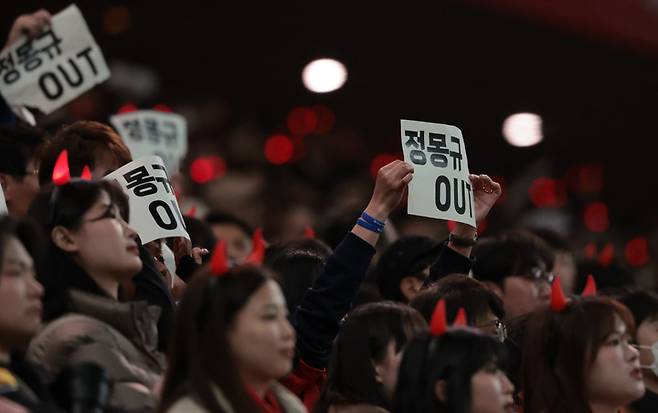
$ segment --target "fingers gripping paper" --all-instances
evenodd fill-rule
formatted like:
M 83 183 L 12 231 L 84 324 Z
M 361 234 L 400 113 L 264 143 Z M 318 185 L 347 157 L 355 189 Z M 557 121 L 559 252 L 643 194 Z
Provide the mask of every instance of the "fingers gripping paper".
M 22 37 L 0 55 L 0 91 L 9 105 L 37 107 L 46 114 L 50 113 L 110 77 L 110 73 L 100 49 L 93 38 L 80 11 L 74 4 L 52 17 L 52 26 L 46 28 L 42 33 L 33 38 Z
M 178 172 L 180 160 L 184 157 L 187 151 L 187 126 L 185 118 L 175 113 L 166 113 L 150 110 L 143 110 L 111 116 L 110 120 L 128 147 L 133 157 L 138 158 L 143 156 L 154 155 L 160 156 L 164 161 L 168 171 L 172 173 Z
M 157 156 L 149 156 L 133 161 L 108 175 L 103 179 L 114 180 L 119 184 L 129 197 L 130 211 L 130 224 L 137 232 L 143 244 L 160 238 L 175 237 L 184 237 L 190 240 L 177 202 L 175 197 L 174 190 L 169 180 L 163 160 Z
M 401 120 L 401 135 L 404 160 L 414 167 L 414 179 L 409 183 L 408 213 L 414 215 L 456 221 L 475 227 L 475 218 L 473 193 L 470 182 L 468 164 L 464 142 L 460 129 L 454 126 L 407 120 Z

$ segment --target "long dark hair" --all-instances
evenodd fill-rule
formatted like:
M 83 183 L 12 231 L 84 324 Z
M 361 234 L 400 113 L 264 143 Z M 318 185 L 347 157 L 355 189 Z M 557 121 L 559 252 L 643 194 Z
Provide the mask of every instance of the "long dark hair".
M 160 411 L 164 412 L 180 398 L 190 397 L 206 409 L 213 412 L 225 412 L 218 403 L 213 392 L 214 385 L 220 390 L 236 412 L 257 412 L 258 408 L 246 393 L 245 386 L 238 373 L 238 369 L 226 335 L 237 315 L 257 290 L 274 276 L 266 269 L 250 266 L 233 268 L 221 278 L 214 277 L 206 266 L 194 276 L 178 309 L 168 357 L 168 367 L 163 387 Z
M 417 336 L 406 347 L 400 367 L 392 412 L 409 413 L 434 412 L 465 413 L 469 411 L 471 404 L 471 377 L 489 363 L 499 366 L 505 361 L 504 349 L 501 343 L 494 338 L 471 328 L 459 328 L 450 330 L 440 337 L 433 336 L 428 333 Z M 445 400 L 439 400 L 435 392 L 435 383 L 443 379 L 446 383 Z
M 381 362 L 385 357 L 389 343 L 394 340 L 396 352 L 400 351 L 413 336 L 427 329 L 427 324 L 416 310 L 402 304 L 391 302 L 379 302 L 362 305 L 349 313 L 335 341 L 330 361 L 327 383 L 323 389 L 315 410 L 316 413 L 326 413 L 332 405 L 367 404 L 388 408 L 390 402 L 387 398 L 380 383 L 375 380 L 376 373 L 373 364 Z
M 94 181 L 74 180 L 69 183 L 58 187 L 51 185 L 47 186 L 36 196 L 31 205 L 28 213 L 41 225 L 46 234 L 50 235 L 55 226 L 62 226 L 71 230 L 78 230 L 82 223 L 82 217 L 94 204 L 99 198 L 103 190 L 107 192 L 112 202 L 118 206 L 124 219 L 128 221 L 128 201 L 126 195 L 114 183 L 107 181 Z M 46 269 L 39 274 L 39 280 L 44 287 L 44 320 L 48 321 L 60 316 L 66 311 L 67 291 L 71 289 L 79 290 L 109 298 L 108 294 L 73 259 L 70 255 L 55 245 L 49 235 L 48 252 L 47 256 L 48 264 Z
M 523 347 L 522 370 L 522 387 L 525 412 L 576 413 L 592 413 L 586 395 L 587 373 L 592 366 L 599 350 L 608 336 L 615 331 L 615 316 L 620 317 L 627 327 L 629 334 L 634 335 L 634 322 L 629 310 L 620 303 L 608 297 L 573 297 L 567 307 L 561 312 L 556 312 L 547 307 L 535 311 L 528 319 Z

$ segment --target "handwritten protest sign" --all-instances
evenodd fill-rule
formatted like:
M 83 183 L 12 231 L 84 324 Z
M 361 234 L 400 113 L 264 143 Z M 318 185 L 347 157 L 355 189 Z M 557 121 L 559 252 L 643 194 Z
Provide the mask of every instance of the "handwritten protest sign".
M 4 195 L 2 187 L 0 185 L 0 215 L 8 214 L 8 211 Z
M 456 221 L 475 227 L 475 221 L 473 192 L 470 184 L 468 164 L 464 142 L 460 129 L 455 126 L 407 120 L 401 120 L 401 135 L 404 160 L 414 167 L 414 179 L 409 183 L 408 213 L 414 215 Z
M 23 37 L 9 47 L 0 56 L 0 91 L 9 104 L 15 106 L 23 105 L 36 107 L 46 114 L 52 112 L 98 84 L 109 78 L 110 73 L 100 49 L 94 40 L 81 13 L 75 5 L 71 5 L 53 17 L 51 26 L 34 38 Z
M 112 116 L 110 121 L 130 150 L 134 158 L 152 155 L 156 155 L 162 158 L 169 173 L 178 172 L 180 161 L 187 153 L 187 124 L 185 118 L 178 114 L 149 110 L 141 110 Z
M 162 159 L 157 156 L 149 156 L 132 161 L 108 175 L 103 179 L 114 180 L 119 184 L 129 197 L 130 211 L 130 224 L 137 232 L 144 244 L 159 238 L 176 237 L 181 237 L 189 238 L 174 192 Z

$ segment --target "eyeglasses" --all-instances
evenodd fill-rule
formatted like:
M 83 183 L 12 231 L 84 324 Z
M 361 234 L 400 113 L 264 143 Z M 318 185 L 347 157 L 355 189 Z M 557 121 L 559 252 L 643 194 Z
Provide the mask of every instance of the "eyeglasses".
M 494 332 L 496 337 L 498 338 L 501 343 L 505 341 L 507 337 L 507 331 L 505 323 L 501 319 L 496 319 L 492 321 L 478 326 L 477 327 L 485 330 L 492 333 L 491 326 L 495 328 Z
M 544 281 L 551 285 L 555 278 L 555 275 L 539 267 L 532 267 L 525 277 L 537 282 Z

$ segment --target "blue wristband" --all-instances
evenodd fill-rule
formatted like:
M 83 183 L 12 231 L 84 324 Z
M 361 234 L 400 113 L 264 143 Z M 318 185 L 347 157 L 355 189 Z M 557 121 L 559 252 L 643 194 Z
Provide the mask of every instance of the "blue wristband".
M 359 218 L 356 223 L 358 225 L 370 231 L 377 233 L 382 233 L 383 231 L 383 227 L 378 226 L 368 222 L 361 218 Z
M 385 222 L 379 220 L 375 218 L 368 214 L 364 211 L 361 216 L 362 219 L 372 224 L 382 228 L 385 226 Z

